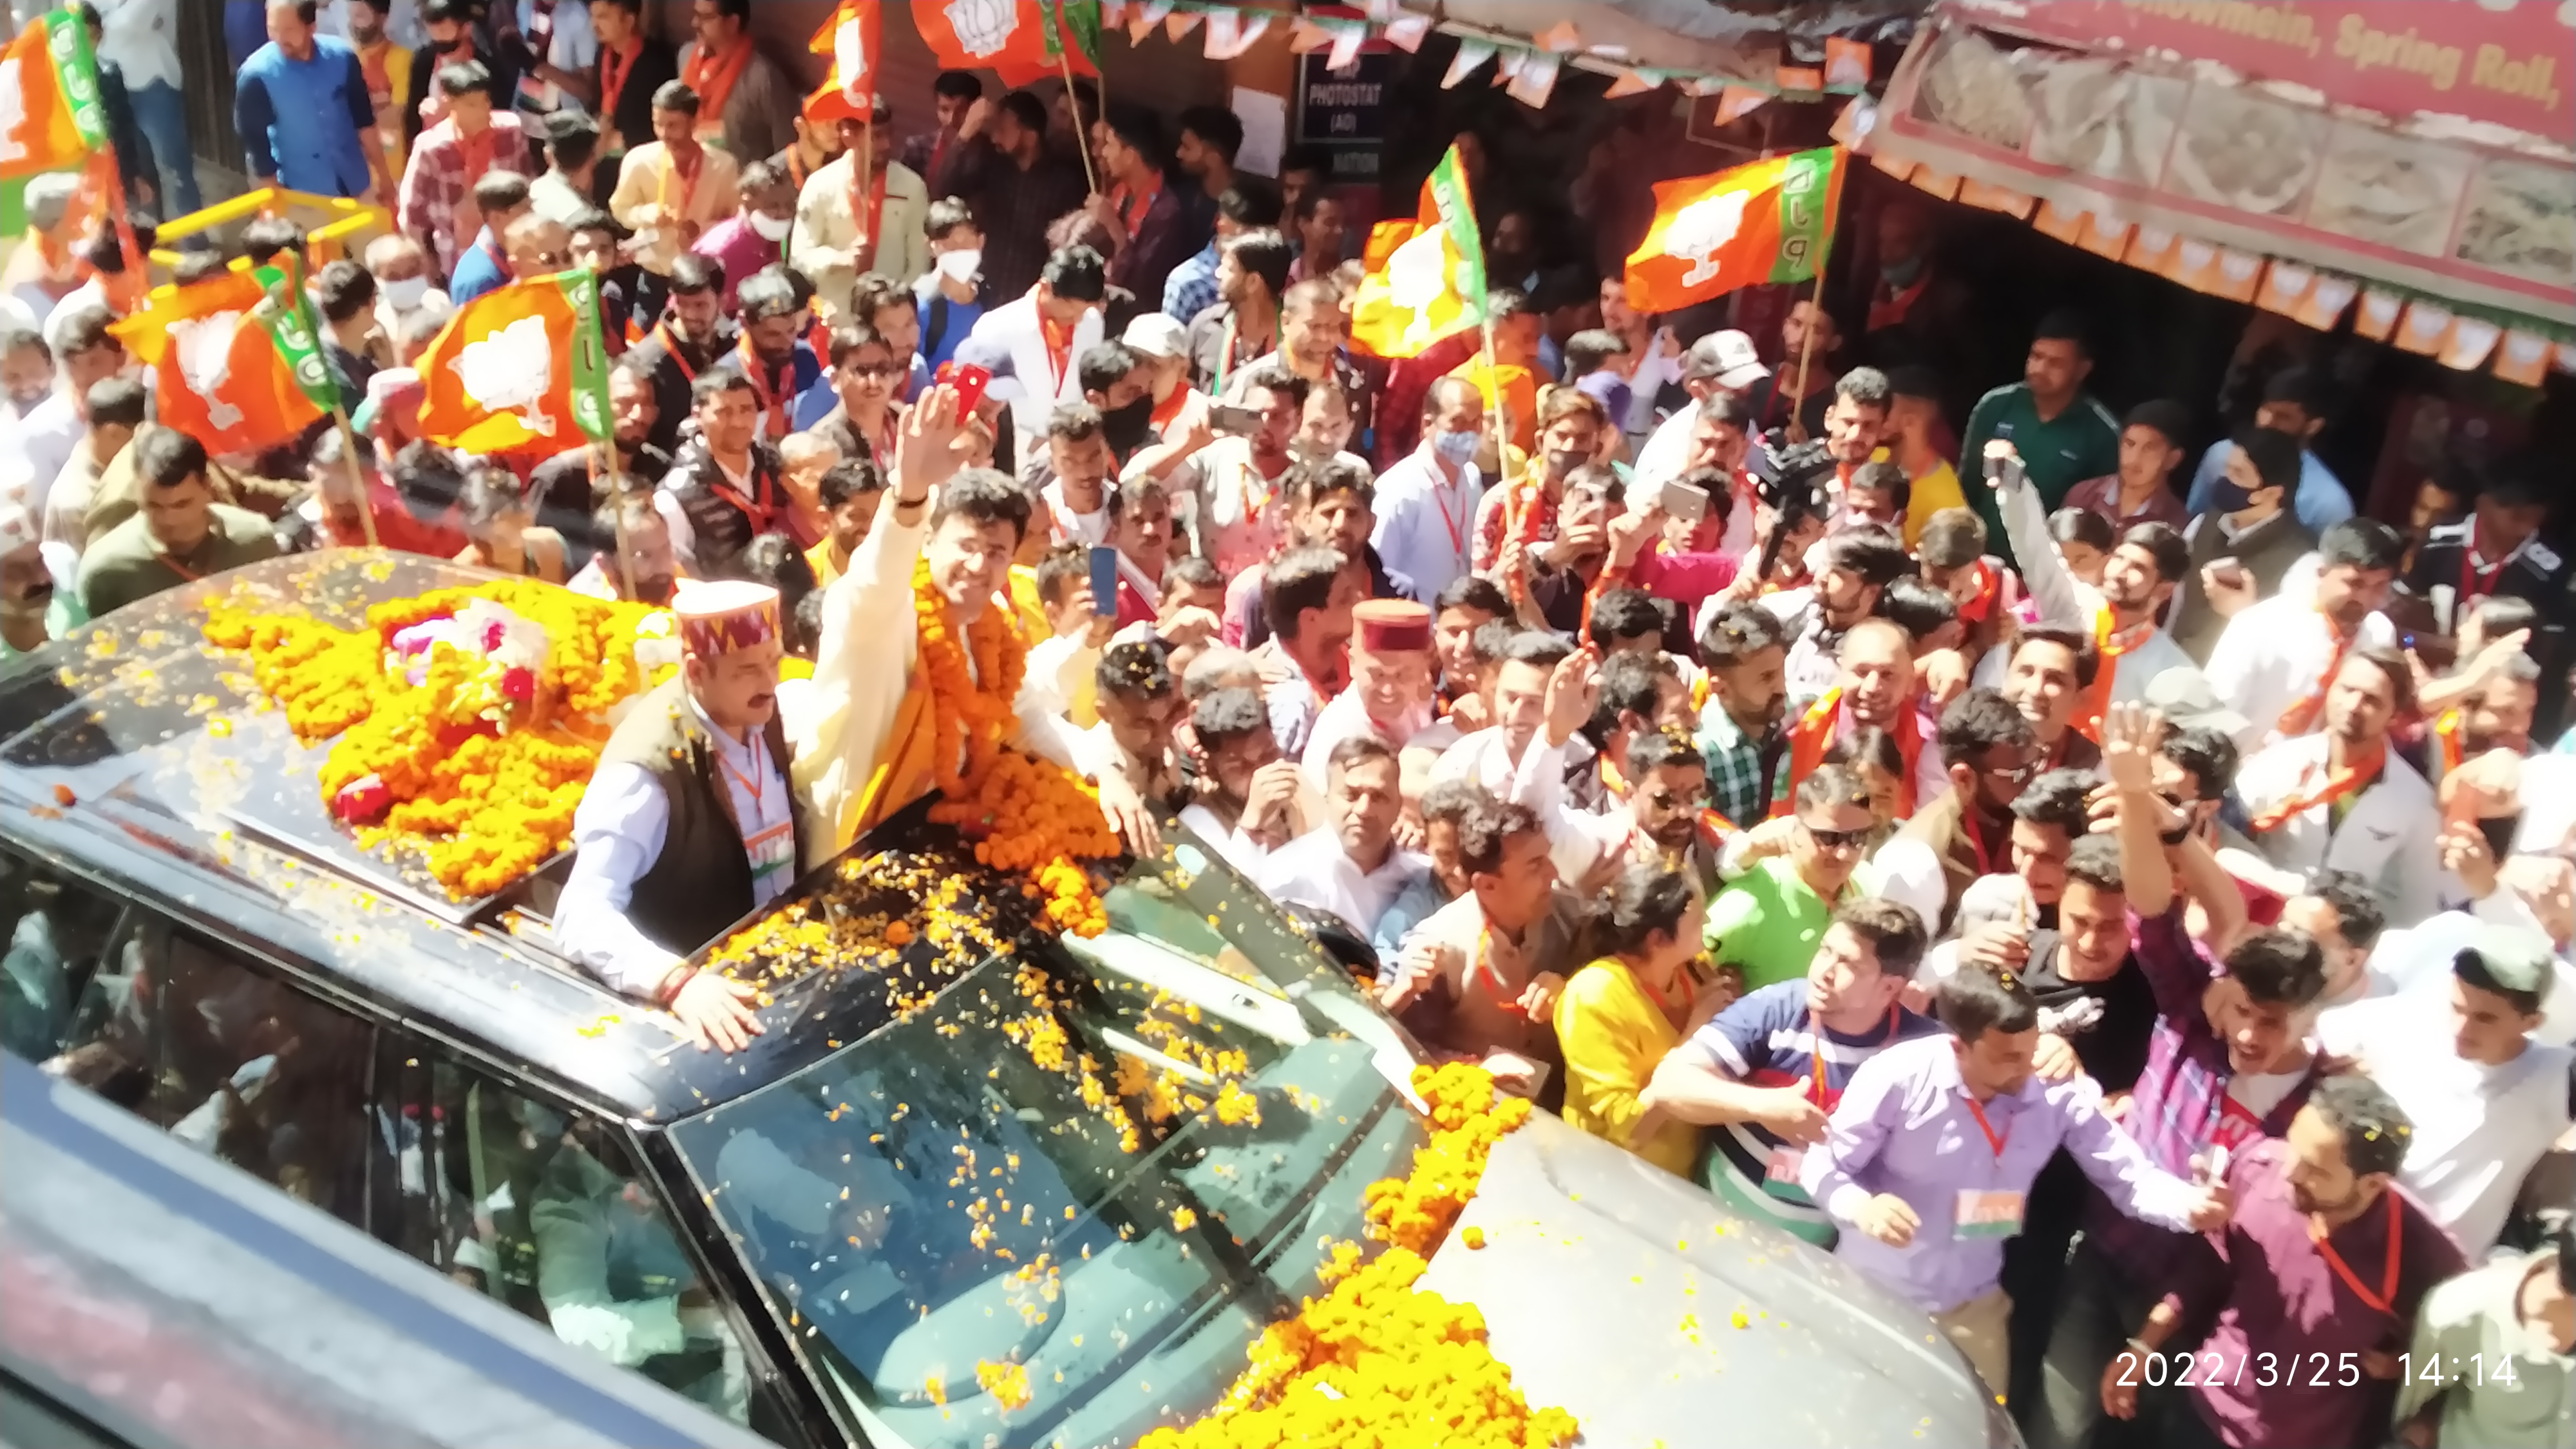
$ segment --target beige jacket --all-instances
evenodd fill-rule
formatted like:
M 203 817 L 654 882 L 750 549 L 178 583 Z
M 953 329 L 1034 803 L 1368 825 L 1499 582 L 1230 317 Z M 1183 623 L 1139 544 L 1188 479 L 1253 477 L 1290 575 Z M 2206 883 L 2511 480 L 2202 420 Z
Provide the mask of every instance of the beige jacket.
M 627 152 L 608 208 L 618 222 L 634 231 L 638 262 L 656 275 L 666 275 L 688 244 L 680 228 L 655 215 L 664 202 L 665 185 L 670 185 L 682 221 L 696 224 L 688 239 L 739 210 L 739 163 L 719 147 L 707 146 L 696 187 L 684 198 L 677 196 L 670 155 L 663 143 L 656 141 Z
M 810 176 L 802 189 L 788 251 L 788 262 L 813 282 L 826 316 L 837 319 L 848 311 L 858 274 L 864 270 L 883 274 L 907 288 L 930 268 L 926 230 L 927 188 L 920 176 L 897 161 L 887 164 L 881 238 L 876 239 L 867 264 L 861 267 L 854 254 L 859 246 L 859 223 L 853 212 L 853 157 L 845 153 Z

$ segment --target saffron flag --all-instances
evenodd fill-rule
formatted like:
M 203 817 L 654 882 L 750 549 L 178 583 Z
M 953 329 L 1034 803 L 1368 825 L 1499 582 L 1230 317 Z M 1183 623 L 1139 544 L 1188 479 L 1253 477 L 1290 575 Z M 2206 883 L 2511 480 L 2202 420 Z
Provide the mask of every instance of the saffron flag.
M 1653 188 L 1657 207 L 1646 237 L 1625 264 L 1629 304 L 1642 313 L 1667 313 L 1751 284 L 1808 281 L 1824 265 L 1836 222 L 1845 152 L 1835 146 L 1777 156 L 1713 175 L 1659 183 Z
M 67 10 L 56 9 L 32 21 L 0 51 L 0 179 L 27 176 L 75 165 L 107 142 L 107 125 L 95 61 L 86 27 Z
M 1017 89 L 1042 78 L 1061 74 L 1060 45 L 1055 29 L 1055 6 L 1048 0 L 949 0 L 943 4 L 918 4 L 913 9 L 922 37 L 944 69 L 994 69 L 1006 85 Z M 1098 73 L 1079 46 L 1068 62 L 1076 75 Z
M 879 0 L 842 0 L 833 16 L 814 34 L 808 46 L 811 53 L 833 57 L 831 72 L 825 88 L 837 91 L 859 114 L 868 111 L 871 97 L 878 92 L 879 61 L 882 54 L 883 13 Z
M 324 415 L 327 404 L 316 399 L 334 396 L 309 319 L 294 306 L 274 300 L 258 275 L 229 272 L 190 286 L 156 293 L 142 312 L 114 324 L 111 330 L 138 360 L 157 371 L 157 403 L 160 423 L 199 438 L 210 454 L 256 453 L 288 443 Z
M 425 389 L 419 432 L 430 441 L 476 453 L 502 452 L 541 443 L 560 451 L 583 439 L 602 443 L 612 435 L 606 387 L 608 364 L 601 334 L 596 279 L 588 270 L 578 270 L 513 283 L 460 306 L 416 364 Z
M 1371 232 L 1369 269 L 1354 298 L 1352 329 L 1353 343 L 1380 357 L 1416 357 L 1436 342 L 1463 329 L 1481 327 L 1486 319 L 1486 288 L 1481 243 L 1465 166 L 1453 145 L 1422 186 L 1416 221 L 1383 223 Z

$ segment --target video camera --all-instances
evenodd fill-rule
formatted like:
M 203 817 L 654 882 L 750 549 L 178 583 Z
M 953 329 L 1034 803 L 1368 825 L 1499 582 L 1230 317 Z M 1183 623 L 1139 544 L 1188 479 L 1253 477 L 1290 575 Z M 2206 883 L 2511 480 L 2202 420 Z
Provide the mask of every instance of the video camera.
M 1764 545 L 1757 577 L 1769 580 L 1786 540 L 1808 519 L 1829 519 L 1832 504 L 1828 485 L 1837 468 L 1823 440 L 1789 443 L 1783 429 L 1774 429 L 1761 440 L 1772 461 L 1772 476 L 1755 478 L 1757 499 L 1772 512 L 1774 520 Z

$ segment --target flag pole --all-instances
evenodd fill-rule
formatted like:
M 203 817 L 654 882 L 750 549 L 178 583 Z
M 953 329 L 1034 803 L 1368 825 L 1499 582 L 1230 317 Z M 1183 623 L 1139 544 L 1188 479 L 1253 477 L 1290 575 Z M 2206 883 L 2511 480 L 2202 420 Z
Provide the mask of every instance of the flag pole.
M 627 601 L 637 602 L 632 558 L 624 518 L 624 476 L 613 434 L 605 445 L 593 441 L 588 456 L 588 479 L 595 498 L 600 472 L 599 454 L 604 450 L 607 454 L 611 496 L 610 504 L 615 548 Z
M 354 488 L 366 546 L 371 548 L 380 547 L 365 470 L 359 461 L 356 435 L 348 418 L 344 401 L 338 397 L 335 389 L 332 417 L 343 446 L 344 460 Z
M 1067 90 L 1068 106 L 1075 120 L 1077 148 L 1091 193 L 1099 194 L 1100 188 L 1091 151 L 1090 122 L 1084 117 L 1070 61 L 1070 48 L 1065 45 L 1060 22 L 1060 7 L 1050 6 L 1050 14 L 1042 14 L 1042 22 L 1057 25 L 1056 37 L 1060 68 Z M 1105 112 L 1105 89 L 1098 91 Z
M 1809 301 L 1811 312 L 1810 321 L 1803 335 L 1797 373 L 1797 389 L 1788 424 L 1788 437 L 1791 442 L 1806 442 L 1807 435 L 1802 416 L 1809 380 L 1809 372 L 1815 334 L 1822 315 L 1821 292 L 1828 267 L 1821 260 L 1816 271 Z

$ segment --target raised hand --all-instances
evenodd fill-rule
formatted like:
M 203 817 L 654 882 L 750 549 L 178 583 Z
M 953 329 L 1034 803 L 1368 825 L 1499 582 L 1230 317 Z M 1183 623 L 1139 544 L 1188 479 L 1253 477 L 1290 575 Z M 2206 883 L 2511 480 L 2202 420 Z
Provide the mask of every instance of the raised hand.
M 2101 727 L 2101 749 L 2103 768 L 2116 790 L 2123 795 L 2140 795 L 2152 792 L 2152 765 L 2164 723 L 2158 713 L 2136 703 L 2112 705 L 2105 713 Z

